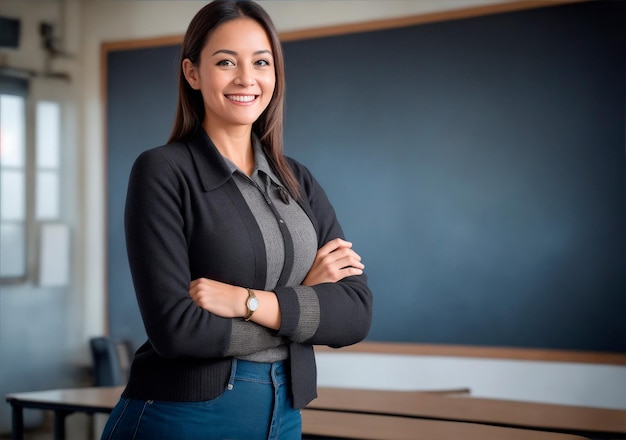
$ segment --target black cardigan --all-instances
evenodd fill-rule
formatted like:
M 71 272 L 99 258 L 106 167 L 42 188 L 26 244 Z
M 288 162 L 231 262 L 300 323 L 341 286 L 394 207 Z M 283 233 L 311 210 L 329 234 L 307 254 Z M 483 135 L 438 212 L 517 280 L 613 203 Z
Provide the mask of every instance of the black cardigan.
M 221 155 L 205 133 L 201 132 L 187 141 L 167 145 L 149 150 L 140 155 L 132 168 L 126 201 L 125 224 L 127 250 L 135 291 L 148 339 L 136 353 L 132 363 L 130 378 L 122 397 L 174 401 L 201 401 L 213 399 L 224 391 L 229 377 L 232 358 L 226 356 L 232 321 L 207 312 L 195 304 L 188 293 L 189 280 L 204 277 L 239 286 L 261 289 L 265 286 L 266 260 L 263 239 L 259 228 Z M 336 283 L 325 283 L 313 286 L 320 305 L 320 324 L 315 335 L 303 343 L 291 340 L 298 322 L 300 309 L 293 286 L 279 286 L 275 289 L 281 313 L 281 328 L 275 333 L 289 340 L 292 393 L 295 407 L 301 408 L 316 397 L 316 372 L 313 345 L 343 346 L 362 341 L 369 331 L 372 313 L 372 297 L 365 275 L 346 278 Z M 304 166 L 287 158 L 301 187 L 302 196 L 298 202 L 310 218 L 318 235 L 318 247 L 335 238 L 344 236 L 333 209 L 323 189 Z

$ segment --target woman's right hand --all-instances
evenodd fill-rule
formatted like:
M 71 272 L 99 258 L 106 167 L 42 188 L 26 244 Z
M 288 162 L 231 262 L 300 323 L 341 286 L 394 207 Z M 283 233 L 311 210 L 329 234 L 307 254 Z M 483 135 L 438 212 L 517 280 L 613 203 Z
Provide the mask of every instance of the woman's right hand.
M 348 276 L 359 275 L 363 273 L 364 266 L 361 262 L 361 258 L 352 248 L 352 243 L 338 238 L 328 242 L 318 250 L 312 266 L 301 285 L 310 286 L 327 282 L 336 282 Z

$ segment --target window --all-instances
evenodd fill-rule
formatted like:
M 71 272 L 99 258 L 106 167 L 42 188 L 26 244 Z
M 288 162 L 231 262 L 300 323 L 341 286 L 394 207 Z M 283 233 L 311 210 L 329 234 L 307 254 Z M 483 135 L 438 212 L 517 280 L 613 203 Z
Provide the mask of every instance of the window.
M 26 118 L 25 93 L 19 94 L 0 93 L 0 278 L 16 279 L 26 277 L 27 271 L 27 189 L 26 185 L 27 173 L 26 148 Z
M 33 242 L 38 238 L 41 244 L 49 242 L 54 222 L 59 223 L 61 219 L 62 174 L 61 165 L 61 105 L 56 101 L 44 100 L 34 102 L 34 111 L 29 113 L 28 84 L 25 80 L 0 76 L 0 281 L 5 282 L 26 282 L 37 274 L 31 269 L 44 264 L 50 268 L 49 262 L 56 259 L 55 255 L 43 262 Z M 59 240 L 51 240 L 55 247 Z M 33 113 L 34 117 L 28 118 Z
M 59 219 L 60 201 L 60 107 L 58 102 L 44 101 L 39 101 L 36 107 L 36 192 L 35 215 L 37 220 L 55 220 Z

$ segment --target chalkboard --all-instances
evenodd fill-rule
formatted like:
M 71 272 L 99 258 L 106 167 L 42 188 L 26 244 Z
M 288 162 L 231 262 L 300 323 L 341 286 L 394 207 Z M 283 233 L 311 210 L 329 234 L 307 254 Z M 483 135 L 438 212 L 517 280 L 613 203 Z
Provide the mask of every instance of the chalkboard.
M 123 219 L 126 191 L 131 168 L 137 156 L 146 149 L 164 144 L 169 135 L 175 113 L 177 94 L 177 77 L 180 46 L 168 46 L 109 52 L 107 58 L 107 179 L 107 297 L 109 334 L 114 338 L 127 340 L 137 347 L 145 341 L 146 337 L 135 296 L 126 253 Z
M 284 42 L 287 74 L 285 152 L 306 164 L 326 189 L 348 237 L 363 258 L 375 297 L 374 320 L 368 340 L 620 352 L 626 352 L 626 165 L 624 133 L 626 85 L 624 3 L 599 0 L 391 29 Z M 177 46 L 108 52 L 107 69 L 109 323 L 111 334 L 141 342 L 144 337 L 125 257 L 122 216 L 128 172 L 138 152 L 165 142 L 174 115 Z

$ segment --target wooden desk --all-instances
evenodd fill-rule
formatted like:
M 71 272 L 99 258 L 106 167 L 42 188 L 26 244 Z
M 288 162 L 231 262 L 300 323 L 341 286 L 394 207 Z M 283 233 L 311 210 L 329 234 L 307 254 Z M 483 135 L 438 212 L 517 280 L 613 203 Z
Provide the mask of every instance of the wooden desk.
M 525 439 L 535 439 L 532 428 L 569 432 L 581 431 L 595 433 L 589 437 L 597 438 L 599 433 L 626 433 L 626 411 L 601 410 L 540 404 L 459 397 L 442 396 L 431 393 L 320 388 L 318 397 L 303 413 L 304 434 L 342 436 L 355 439 L 354 434 L 344 433 L 348 426 L 358 427 L 361 433 L 381 433 L 371 426 L 380 423 L 384 433 L 375 438 L 392 440 L 392 436 L 410 432 L 415 436 L 419 429 L 439 429 L 440 437 L 426 437 L 430 439 L 445 439 L 470 438 L 452 434 L 470 424 L 475 432 L 488 432 L 478 430 L 499 427 L 482 425 L 502 425 L 498 428 L 527 428 L 518 430 L 526 434 Z M 117 402 L 123 387 L 97 387 L 8 394 L 5 399 L 11 404 L 13 412 L 12 436 L 15 440 L 23 438 L 23 408 L 30 408 L 54 411 L 55 423 L 54 439 L 65 439 L 65 417 L 73 412 L 94 413 L 109 413 Z M 577 438 L 571 437 L 541 437 L 536 440 L 567 440 Z M 433 425 L 436 420 L 457 423 Z M 311 411 L 324 407 L 333 411 Z M 522 438 L 502 436 L 507 439 Z M 354 414 L 359 412 L 372 414 Z M 578 421 L 570 419 L 580 417 Z M 511 430 L 516 435 L 522 434 Z
M 412 440 L 417 439 L 440 440 L 579 440 L 586 438 L 574 435 L 492 426 L 470 423 L 420 419 L 403 417 L 305 409 L 302 411 L 303 433 L 312 433 L 316 435 L 337 438 L 368 440 Z
M 89 414 L 100 413 L 110 413 L 120 397 L 123 387 L 96 387 L 90 388 L 67 389 L 7 394 L 6 399 L 12 407 L 12 439 L 23 439 L 23 409 L 28 408 L 46 410 L 54 411 L 54 438 L 58 440 L 65 440 L 65 419 L 67 415 L 76 412 L 81 412 Z
M 626 438 L 626 411 L 621 410 L 584 407 L 459 396 L 444 396 L 420 392 L 327 388 L 319 387 L 318 398 L 309 404 L 307 408 L 339 411 L 411 417 L 417 418 L 478 423 L 489 425 L 542 430 L 574 434 L 596 438 Z

